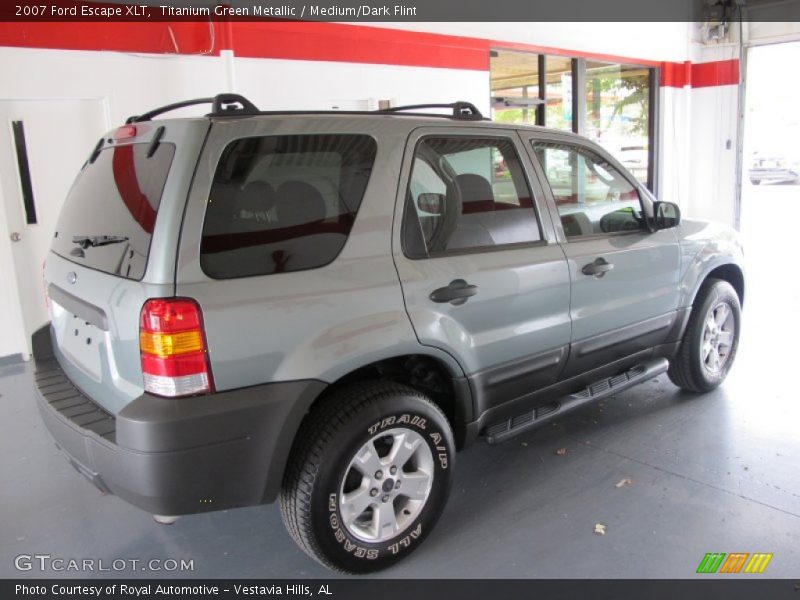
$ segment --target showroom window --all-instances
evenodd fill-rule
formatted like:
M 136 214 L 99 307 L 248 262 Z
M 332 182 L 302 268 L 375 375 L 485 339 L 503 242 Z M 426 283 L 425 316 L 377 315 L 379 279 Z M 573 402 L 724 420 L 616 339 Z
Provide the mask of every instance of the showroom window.
M 498 122 L 513 123 L 539 124 L 542 119 L 540 113 L 544 108 L 543 82 L 539 74 L 544 72 L 544 56 L 528 53 L 504 51 L 492 51 L 490 57 L 492 108 L 493 120 Z
M 551 128 L 567 130 L 573 129 L 573 103 L 572 99 L 573 83 L 572 59 L 558 56 L 546 56 L 545 61 L 546 68 L 545 103 L 545 109 L 544 122 Z
M 376 152 L 376 144 L 373 138 L 363 135 L 288 135 L 244 138 L 230 143 L 222 153 L 211 187 L 203 230 L 200 261 L 204 272 L 211 277 L 220 279 L 306 270 L 323 266 L 334 260 L 345 244 L 369 180 Z
M 565 234 L 569 237 L 609 234 L 641 230 L 644 224 L 640 198 L 637 189 L 606 160 L 597 154 L 581 147 L 565 143 L 534 142 L 533 147 L 537 158 L 544 171 L 554 197 Z
M 618 160 L 642 183 L 648 183 L 650 114 L 650 70 L 642 67 L 586 61 L 585 101 L 586 105 L 586 136 L 600 144 Z
M 542 240 L 533 205 L 532 196 L 517 153 L 511 141 L 506 139 L 461 137 L 423 138 L 417 145 L 408 188 L 403 229 L 403 243 L 405 252 L 409 257 L 416 258 L 535 242 Z
M 651 190 L 655 188 L 655 120 L 657 85 L 657 69 L 646 66 L 595 61 L 577 57 L 568 57 L 495 49 L 490 54 L 492 117 L 497 122 L 533 124 L 580 133 L 598 142 L 625 166 L 641 182 Z

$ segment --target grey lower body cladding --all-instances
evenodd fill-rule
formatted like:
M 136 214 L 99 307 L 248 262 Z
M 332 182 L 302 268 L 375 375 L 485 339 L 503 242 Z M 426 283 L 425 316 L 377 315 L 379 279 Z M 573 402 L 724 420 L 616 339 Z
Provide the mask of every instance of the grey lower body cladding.
M 210 395 L 178 399 L 161 398 L 146 393 L 134 400 L 115 416 L 103 410 L 69 381 L 54 357 L 49 324 L 33 335 L 36 395 L 40 413 L 56 444 L 75 468 L 103 491 L 115 494 L 151 514 L 178 515 L 272 502 L 277 495 L 294 435 L 309 407 L 326 386 L 322 381 L 310 380 L 274 383 Z

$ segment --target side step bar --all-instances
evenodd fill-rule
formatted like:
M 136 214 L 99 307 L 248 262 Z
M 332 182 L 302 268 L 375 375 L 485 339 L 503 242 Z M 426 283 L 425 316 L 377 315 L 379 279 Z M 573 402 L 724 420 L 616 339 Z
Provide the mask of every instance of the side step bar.
M 491 425 L 485 431 L 485 439 L 490 444 L 497 444 L 505 441 L 519 434 L 550 422 L 564 414 L 596 400 L 613 395 L 666 372 L 668 368 L 668 360 L 664 358 L 658 358 L 636 366 L 616 376 L 600 380 L 588 386 L 582 390 L 526 412 L 522 414 Z

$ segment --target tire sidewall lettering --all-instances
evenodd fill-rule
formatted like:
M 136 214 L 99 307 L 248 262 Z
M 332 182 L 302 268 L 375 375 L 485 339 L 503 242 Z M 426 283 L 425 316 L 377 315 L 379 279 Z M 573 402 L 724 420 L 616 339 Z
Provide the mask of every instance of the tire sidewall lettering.
M 329 518 L 329 522 L 330 526 L 333 531 L 334 538 L 342 547 L 347 552 L 358 558 L 369 560 L 376 560 L 379 556 L 379 551 L 361 546 L 351 540 L 341 525 L 338 507 L 338 498 L 336 493 L 330 493 L 328 505 L 330 513 Z
M 427 418 L 419 415 L 413 415 L 408 413 L 404 413 L 399 416 L 396 415 L 388 416 L 376 422 L 367 429 L 368 435 L 373 436 L 379 432 L 388 428 L 404 425 L 411 427 L 415 427 L 425 432 L 427 424 Z
M 447 470 L 449 463 L 449 454 L 446 446 L 442 445 L 442 438 L 441 434 L 437 432 L 429 433 L 430 438 L 432 439 L 434 448 L 442 470 Z
M 394 555 L 398 554 L 402 549 L 409 548 L 414 540 L 418 539 L 422 533 L 422 524 L 418 523 L 416 527 L 407 535 L 397 542 L 390 545 L 387 549 Z

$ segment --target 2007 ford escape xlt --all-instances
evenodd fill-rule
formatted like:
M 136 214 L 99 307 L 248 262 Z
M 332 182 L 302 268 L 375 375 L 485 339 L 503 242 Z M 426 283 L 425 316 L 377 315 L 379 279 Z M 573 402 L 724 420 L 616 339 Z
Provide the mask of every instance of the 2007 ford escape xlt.
M 724 380 L 736 356 L 744 288 L 741 245 L 735 233 L 721 226 L 681 219 L 677 205 L 658 201 L 603 149 L 580 136 L 546 129 L 486 122 L 472 104 L 425 105 L 359 113 L 261 112 L 242 96 L 225 95 L 171 105 L 133 118 L 98 142 L 71 189 L 60 214 L 44 274 L 52 321 L 33 336 L 39 406 L 46 425 L 68 460 L 95 485 L 154 515 L 175 516 L 279 500 L 288 531 L 308 554 L 333 569 L 359 573 L 386 567 L 413 551 L 430 532 L 447 502 L 456 451 L 481 438 L 494 444 L 665 372 L 680 387 L 697 393 L 712 390 Z M 200 118 L 154 119 L 170 109 L 211 102 L 212 113 Z

